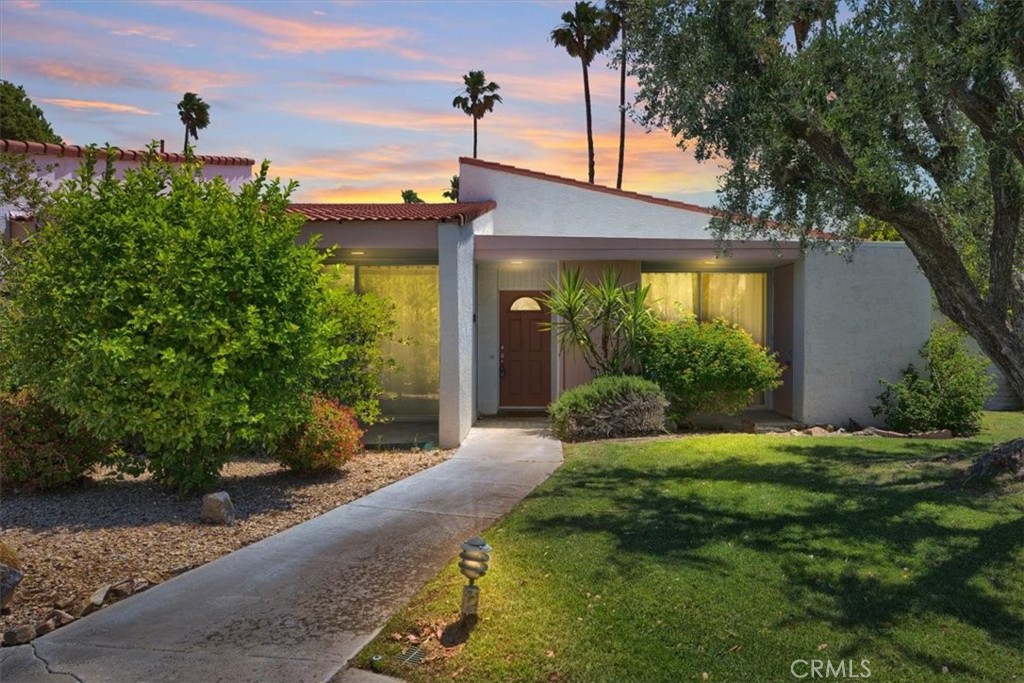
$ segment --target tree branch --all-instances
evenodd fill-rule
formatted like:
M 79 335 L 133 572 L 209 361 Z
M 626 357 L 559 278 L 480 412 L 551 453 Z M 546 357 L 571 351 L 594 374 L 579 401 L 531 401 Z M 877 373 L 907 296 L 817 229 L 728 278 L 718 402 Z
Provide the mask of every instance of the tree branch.
M 951 96 L 961 110 L 978 128 L 984 139 L 991 144 L 1006 144 L 1020 164 L 1024 165 L 1024 119 L 1002 80 L 992 86 L 995 98 L 979 93 L 975 87 L 969 87 L 963 83 L 953 86 Z M 1000 124 L 1000 116 L 1014 119 Z M 1003 135 L 1000 134 L 1000 126 L 1007 132 Z

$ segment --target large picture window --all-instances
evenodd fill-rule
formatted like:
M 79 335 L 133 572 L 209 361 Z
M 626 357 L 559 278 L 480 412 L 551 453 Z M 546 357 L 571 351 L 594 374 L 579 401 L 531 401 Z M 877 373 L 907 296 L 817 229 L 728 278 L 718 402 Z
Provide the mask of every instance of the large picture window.
M 397 326 L 395 340 L 384 342 L 384 354 L 397 360 L 399 367 L 385 372 L 382 378 L 385 389 L 394 397 L 381 401 L 382 412 L 393 417 L 433 417 L 439 414 L 439 342 L 440 334 L 438 265 L 360 265 L 353 268 L 356 291 L 377 293 L 394 300 Z
M 650 285 L 649 303 L 659 316 L 666 319 L 675 320 L 688 316 L 693 316 L 701 320 L 723 318 L 743 328 L 760 344 L 764 345 L 767 338 L 766 320 L 767 292 L 767 275 L 762 273 L 643 272 L 641 284 Z

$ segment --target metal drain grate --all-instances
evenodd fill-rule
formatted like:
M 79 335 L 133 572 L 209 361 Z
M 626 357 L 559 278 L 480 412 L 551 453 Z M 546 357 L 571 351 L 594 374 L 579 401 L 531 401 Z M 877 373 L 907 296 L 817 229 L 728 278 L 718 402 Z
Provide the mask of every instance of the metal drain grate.
M 426 654 L 424 650 L 417 646 L 411 646 L 407 649 L 394 657 L 398 662 L 413 665 L 418 665 L 423 662 Z

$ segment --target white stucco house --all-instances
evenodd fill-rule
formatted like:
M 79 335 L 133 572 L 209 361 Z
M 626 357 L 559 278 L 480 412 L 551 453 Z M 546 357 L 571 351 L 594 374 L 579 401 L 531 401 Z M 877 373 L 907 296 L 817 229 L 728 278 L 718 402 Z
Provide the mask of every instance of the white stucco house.
M 395 397 L 384 406 L 395 419 L 437 420 L 442 447 L 458 445 L 478 416 L 542 409 L 560 393 L 589 379 L 585 365 L 560 353 L 549 335 L 536 328 L 549 314 L 536 301 L 562 269 L 579 268 L 590 277 L 611 266 L 621 271 L 621 281 L 649 283 L 661 314 L 692 313 L 702 318 L 727 317 L 774 351 L 787 366 L 782 387 L 765 395 L 760 406 L 805 423 L 876 423 L 868 408 L 879 392 L 878 378 L 896 378 L 928 337 L 932 313 L 930 288 L 903 243 L 867 243 L 859 246 L 851 263 L 840 255 L 813 251 L 802 255 L 797 243 L 734 242 L 730 257 L 716 257 L 716 243 L 706 228 L 713 212 L 702 207 L 604 187 L 488 161 L 461 158 L 459 204 L 295 204 L 292 208 L 306 216 L 305 237 L 320 235 L 320 245 L 335 248 L 334 259 L 347 264 L 357 290 L 387 293 L 397 301 L 401 336 L 412 338 L 413 345 L 392 348 L 403 369 L 386 380 Z
M 441 447 L 457 446 L 479 416 L 542 410 L 564 391 L 591 379 L 584 363 L 560 353 L 550 334 L 537 329 L 550 316 L 538 300 L 562 270 L 579 268 L 590 278 L 611 267 L 619 271 L 621 283 L 647 283 L 660 315 L 692 314 L 704 319 L 723 317 L 742 326 L 759 342 L 775 351 L 787 368 L 780 388 L 759 398 L 758 406 L 805 423 L 876 422 L 868 409 L 879 392 L 878 378 L 896 378 L 928 338 L 933 312 L 930 287 L 903 243 L 866 243 L 858 246 L 853 261 L 817 250 L 802 254 L 797 241 L 772 245 L 765 241 L 733 242 L 729 257 L 720 257 L 707 225 L 714 212 L 699 206 L 609 188 L 493 162 L 461 158 L 459 204 L 293 204 L 291 210 L 306 217 L 302 240 L 319 236 L 319 247 L 333 249 L 332 260 L 351 266 L 344 270 L 357 290 L 382 292 L 395 300 L 399 337 L 407 341 L 387 349 L 401 367 L 384 378 L 391 397 L 382 406 L 392 419 L 436 423 Z M 0 139 L 0 152 L 30 155 L 48 184 L 55 185 L 76 171 L 86 148 Z M 201 155 L 205 177 L 222 176 L 233 189 L 252 178 L 252 158 Z M 32 225 L 16 209 L 0 206 L 0 237 L 16 237 Z M 141 164 L 144 150 L 119 150 L 113 161 L 118 173 Z M 184 161 L 183 154 L 159 153 L 170 164 Z M 1004 388 L 1000 400 L 1013 402 L 1016 398 Z
M 74 175 L 79 168 L 88 148 L 79 145 L 0 139 L 0 153 L 24 155 L 31 159 L 38 169 L 37 176 L 52 188 Z M 197 155 L 196 159 L 203 164 L 203 176 L 209 178 L 220 176 L 235 190 L 252 178 L 253 159 L 233 156 Z M 16 207 L 5 205 L 0 207 L 0 237 L 17 236 L 29 228 L 28 217 Z M 121 177 L 125 170 L 138 167 L 149 151 L 134 149 L 118 149 L 112 159 L 117 177 Z M 184 154 L 160 151 L 158 156 L 170 163 L 183 163 L 186 158 Z M 106 159 L 106 152 L 98 150 L 97 168 L 102 169 Z

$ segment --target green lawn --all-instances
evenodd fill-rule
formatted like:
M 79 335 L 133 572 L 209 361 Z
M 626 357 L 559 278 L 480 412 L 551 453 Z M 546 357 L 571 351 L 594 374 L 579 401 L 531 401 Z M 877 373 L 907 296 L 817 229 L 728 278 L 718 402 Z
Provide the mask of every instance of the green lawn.
M 954 485 L 963 463 L 941 460 L 942 454 L 983 450 L 990 443 L 1024 434 L 1024 413 L 990 413 L 983 434 L 975 439 L 946 441 L 722 435 L 595 443 L 566 447 L 566 463 L 513 512 L 484 535 L 495 548 L 491 573 L 481 580 L 481 619 L 465 644 L 445 649 L 430 635 L 456 620 L 462 579 L 453 562 L 392 619 L 356 661 L 364 667 L 372 654 L 386 654 L 385 671 L 409 680 L 636 682 L 647 681 L 797 681 L 790 669 L 796 659 L 795 674 L 809 674 L 810 660 L 827 660 L 863 676 L 862 659 L 876 681 L 1024 681 L 1024 485 L 1001 482 L 966 491 Z M 422 638 L 429 660 L 418 667 L 392 662 L 410 634 Z

